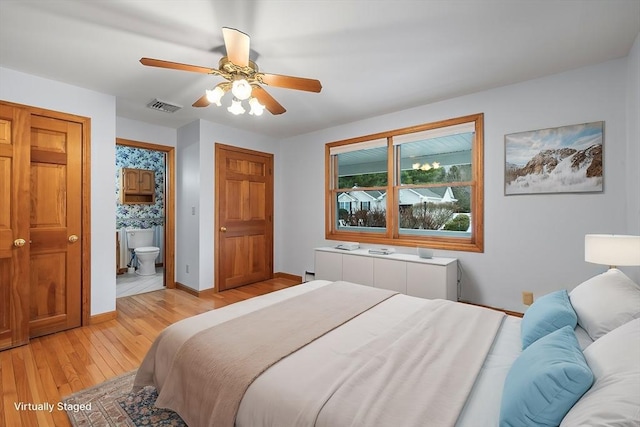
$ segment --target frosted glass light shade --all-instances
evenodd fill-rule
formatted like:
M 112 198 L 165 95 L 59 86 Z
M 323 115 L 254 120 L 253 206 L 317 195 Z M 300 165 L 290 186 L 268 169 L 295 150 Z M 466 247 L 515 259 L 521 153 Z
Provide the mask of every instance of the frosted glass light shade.
M 263 114 L 265 108 L 257 99 L 252 97 L 249 101 L 249 104 L 251 108 L 249 114 L 259 116 Z
M 244 114 L 246 110 L 242 107 L 241 102 L 241 101 L 235 98 L 232 101 L 232 105 L 226 109 L 234 115 L 237 115 Z
M 241 100 L 245 100 L 249 98 L 252 92 L 252 88 L 248 81 L 244 79 L 239 79 L 233 81 L 231 90 L 233 94 L 237 99 Z
M 225 92 L 223 89 L 218 86 L 212 90 L 205 90 L 207 100 L 211 103 L 218 105 L 216 106 L 221 106 L 221 99 Z
M 585 235 L 585 261 L 592 263 L 612 266 L 636 266 L 640 265 L 640 236 L 624 235 L 592 234 Z

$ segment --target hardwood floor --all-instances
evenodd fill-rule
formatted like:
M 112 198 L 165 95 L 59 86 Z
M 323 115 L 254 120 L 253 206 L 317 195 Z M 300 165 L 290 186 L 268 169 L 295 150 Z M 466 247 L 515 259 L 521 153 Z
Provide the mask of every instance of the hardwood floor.
M 253 297 L 295 285 L 296 281 L 278 278 L 229 290 L 210 296 L 199 298 L 182 291 L 172 289 L 156 291 L 117 299 L 117 319 L 95 325 L 78 328 L 38 338 L 32 339 L 28 345 L 0 352 L 0 426 L 22 426 L 55 427 L 70 426 L 66 413 L 57 409 L 57 404 L 65 396 L 137 368 L 155 337 L 167 326 L 181 319 Z M 16 404 L 35 405 L 48 403 L 54 406 L 53 411 L 37 410 L 17 410 Z

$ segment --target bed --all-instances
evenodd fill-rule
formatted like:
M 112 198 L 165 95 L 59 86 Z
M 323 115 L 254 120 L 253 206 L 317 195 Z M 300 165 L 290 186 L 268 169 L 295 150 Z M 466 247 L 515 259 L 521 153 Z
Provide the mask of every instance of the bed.
M 602 414 L 601 393 L 591 399 L 587 390 L 597 388 L 599 378 L 592 373 L 581 350 L 596 347 L 590 332 L 575 321 L 558 320 L 554 310 L 557 298 L 547 298 L 522 319 L 484 308 L 441 300 L 427 300 L 400 294 L 378 295 L 357 314 L 350 313 L 335 325 L 323 326 L 305 343 L 282 356 L 275 355 L 273 360 L 250 374 L 229 414 L 218 416 L 214 409 L 224 397 L 219 396 L 239 383 L 230 371 L 240 371 L 237 365 L 210 371 L 222 349 L 227 347 L 226 341 L 218 341 L 220 328 L 262 313 L 307 299 L 322 300 L 329 289 L 346 288 L 369 295 L 373 289 L 361 285 L 317 280 L 241 302 L 186 319 L 165 329 L 154 342 L 138 371 L 134 387 L 155 386 L 160 394 L 156 405 L 174 410 L 192 427 L 206 425 L 247 427 L 280 426 L 489 426 L 532 425 L 540 401 L 549 397 L 533 395 L 540 390 L 539 375 L 530 368 L 543 358 L 536 351 L 556 355 L 555 351 L 541 345 L 562 332 L 559 341 L 576 341 L 569 354 L 572 362 L 578 352 L 583 363 L 576 368 L 583 381 L 562 402 L 566 409 L 551 408 L 552 415 L 534 425 L 558 425 L 566 415 L 570 421 L 562 425 L 584 425 L 584 419 L 618 419 L 630 426 L 640 420 L 640 396 L 626 397 L 640 382 L 640 367 L 630 358 L 618 369 L 628 370 L 620 392 L 626 396 L 620 407 Z M 625 317 L 621 321 L 628 328 L 604 349 L 640 341 L 640 324 Z M 288 319 L 291 329 L 282 340 L 286 341 L 300 329 L 313 330 L 321 322 L 314 318 L 307 324 L 299 320 Z M 629 294 L 640 289 L 632 281 L 621 297 L 629 302 Z M 523 350 L 523 336 L 542 335 Z M 582 298 L 583 309 L 593 311 L 588 305 L 599 298 Z M 585 407 L 573 415 L 570 409 L 587 399 Z M 639 345 L 629 348 L 629 355 L 640 357 Z M 605 394 L 611 398 L 611 381 L 605 381 Z M 192 357 L 181 365 L 179 360 L 190 351 Z M 208 384 L 217 382 L 214 391 L 199 382 L 204 380 Z M 318 319 L 335 317 L 319 310 Z M 570 296 L 565 290 L 562 304 L 567 305 Z M 268 353 L 275 350 L 263 348 L 252 354 Z M 633 298 L 628 306 L 640 311 Z M 367 300 L 356 292 L 354 301 Z M 621 329 L 613 321 L 606 328 Z M 198 337 L 206 339 L 206 344 L 196 344 Z M 349 296 L 339 295 L 338 300 L 348 300 Z M 235 361 L 243 357 L 236 354 L 230 357 Z M 245 323 L 238 323 L 240 329 L 248 329 Z

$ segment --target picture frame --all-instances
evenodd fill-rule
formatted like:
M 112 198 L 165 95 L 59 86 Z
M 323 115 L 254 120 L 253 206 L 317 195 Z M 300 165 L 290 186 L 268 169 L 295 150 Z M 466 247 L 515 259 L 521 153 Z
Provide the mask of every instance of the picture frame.
M 604 121 L 593 122 L 508 134 L 504 137 L 505 145 L 504 194 L 509 195 L 565 193 L 590 193 L 603 191 L 604 165 L 603 158 L 604 136 Z

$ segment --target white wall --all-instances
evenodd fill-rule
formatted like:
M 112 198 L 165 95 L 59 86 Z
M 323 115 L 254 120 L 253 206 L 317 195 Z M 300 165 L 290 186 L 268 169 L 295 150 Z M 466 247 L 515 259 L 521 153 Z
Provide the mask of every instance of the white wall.
M 526 309 L 521 303 L 521 292 L 527 290 L 538 296 L 562 288 L 570 289 L 589 277 L 603 271 L 603 267 L 584 263 L 583 236 L 588 233 L 628 233 L 631 212 L 624 208 L 629 202 L 629 192 L 638 190 L 628 180 L 637 162 L 627 168 L 627 108 L 628 62 L 627 58 L 415 108 L 288 139 L 281 143 L 282 163 L 287 165 L 282 174 L 280 221 L 287 224 L 283 231 L 281 270 L 301 275 L 304 270 L 313 270 L 313 247 L 335 243 L 324 240 L 324 145 L 328 142 L 454 117 L 481 112 L 485 113 L 485 252 L 481 254 L 458 252 L 436 251 L 436 255 L 459 258 L 464 273 L 462 298 L 475 302 L 520 311 Z M 569 194 L 504 196 L 504 134 L 595 121 L 605 120 L 604 165 L 604 192 L 593 194 Z M 398 247 L 398 251 L 409 252 L 416 249 Z M 305 194 L 304 204 L 298 201 L 299 194 Z M 633 268 L 628 273 L 637 276 L 637 269 Z
M 160 145 L 175 147 L 177 139 L 177 129 L 145 123 L 121 117 L 116 117 L 116 136 L 120 138 Z M 158 112 L 158 114 L 169 114 L 162 112 Z
M 604 268 L 583 262 L 583 237 L 588 232 L 640 234 L 640 123 L 640 42 L 638 37 L 628 58 L 365 120 L 281 141 L 265 136 L 203 121 L 197 121 L 176 130 L 115 117 L 115 97 L 6 69 L 0 68 L 0 99 L 83 116 L 91 118 L 92 303 L 91 315 L 115 310 L 114 252 L 111 244 L 115 227 L 115 205 L 103 204 L 100 195 L 113 193 L 112 179 L 115 162 L 115 136 L 177 147 L 176 280 L 199 291 L 213 287 L 214 163 L 214 143 L 218 142 L 274 154 L 275 207 L 274 270 L 302 275 L 305 270 L 313 270 L 313 247 L 334 243 L 324 241 L 324 144 L 332 141 L 479 112 L 485 112 L 485 253 L 479 254 L 437 251 L 437 255 L 458 257 L 464 270 L 463 298 L 476 302 L 522 311 L 520 292 L 527 289 L 539 296 L 562 287 L 571 288 Z M 605 192 L 596 194 L 514 196 L 504 197 L 503 190 L 504 135 L 508 133 L 587 122 L 605 120 Z M 640 268 L 625 268 L 625 272 L 640 283 Z
M 177 135 L 178 140 L 176 158 L 176 270 L 176 281 L 194 289 L 198 289 L 199 277 L 199 249 L 198 242 L 200 234 L 198 221 L 200 200 L 199 147 L 199 124 L 197 121 L 178 129 Z
M 205 121 L 196 121 L 178 130 L 177 154 L 178 160 L 178 180 L 177 244 L 176 281 L 199 291 L 212 288 L 214 284 L 214 243 L 215 233 L 214 229 L 215 215 L 214 207 L 215 165 L 214 152 L 215 142 L 273 154 L 276 163 L 278 146 L 273 138 Z M 260 119 L 252 116 L 243 116 L 235 119 L 252 120 Z M 278 180 L 277 168 L 274 168 L 274 181 Z M 185 272 L 188 263 L 190 274 Z M 277 225 L 274 231 L 278 234 Z
M 104 196 L 114 198 L 113 177 L 115 161 L 115 97 L 104 94 L 0 67 L 0 99 L 7 101 L 88 117 L 91 119 L 91 240 L 91 314 L 94 315 L 115 310 L 115 253 L 113 244 L 115 228 L 115 203 L 104 203 Z

